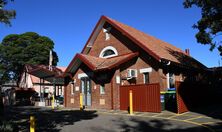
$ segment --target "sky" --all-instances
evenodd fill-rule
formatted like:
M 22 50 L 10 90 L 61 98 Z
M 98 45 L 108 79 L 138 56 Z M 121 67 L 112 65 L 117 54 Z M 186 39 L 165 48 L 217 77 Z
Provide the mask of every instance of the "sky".
M 197 43 L 195 37 L 196 30 L 191 27 L 201 18 L 200 9 L 194 7 L 190 9 L 184 9 L 182 4 L 184 0 L 16 0 L 13 2 L 9 2 L 5 9 L 12 9 L 16 10 L 17 15 L 15 19 L 12 20 L 12 26 L 10 27 L 0 23 L 0 43 L 4 37 L 10 34 L 19 34 L 27 32 L 35 32 L 43 36 L 46 36 L 53 40 L 55 46 L 54 50 L 56 51 L 59 58 L 58 66 L 68 66 L 75 54 L 81 52 L 93 29 L 101 16 L 104 15 L 137 29 L 171 44 L 183 50 L 190 49 L 191 56 L 193 57 L 208 67 L 212 67 L 219 66 L 219 60 L 222 66 L 222 61 L 216 48 L 213 52 L 209 51 L 210 46 L 205 46 Z

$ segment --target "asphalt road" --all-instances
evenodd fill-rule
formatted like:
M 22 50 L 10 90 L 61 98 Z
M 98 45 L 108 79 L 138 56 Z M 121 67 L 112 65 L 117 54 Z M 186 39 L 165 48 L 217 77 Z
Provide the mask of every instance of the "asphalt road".
M 198 132 L 196 131 L 203 132 L 209 132 L 209 130 L 205 128 L 192 124 L 190 124 L 182 122 L 178 122 L 170 120 L 162 119 L 156 119 L 144 117 L 132 117 L 128 116 L 114 115 L 101 114 L 96 118 L 94 118 L 90 120 L 82 120 L 78 122 L 77 122 L 73 125 L 69 125 L 61 127 L 57 127 L 60 129 L 65 132 L 70 132 L 73 130 L 81 132 L 132 132 L 181 132 L 186 132 L 184 131 L 191 132 Z
M 14 124 L 16 131 L 24 132 L 29 131 L 29 119 L 32 114 L 36 119 L 36 132 L 69 132 L 212 132 L 212 130 L 202 126 L 186 122 L 173 120 L 169 119 L 155 118 L 143 116 L 131 116 L 119 114 L 111 114 L 104 112 L 97 111 L 91 110 L 82 112 L 78 110 L 56 110 L 54 111 L 49 108 L 37 107 L 13 107 L 6 110 L 4 117 L 5 120 L 11 120 Z

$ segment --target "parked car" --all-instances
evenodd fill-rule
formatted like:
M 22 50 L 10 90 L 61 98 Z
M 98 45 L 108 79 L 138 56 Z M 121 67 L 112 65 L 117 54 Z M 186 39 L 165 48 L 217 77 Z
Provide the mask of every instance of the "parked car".
M 58 104 L 59 103 L 61 105 L 62 105 L 64 101 L 64 97 L 62 96 L 56 96 L 55 98 Z

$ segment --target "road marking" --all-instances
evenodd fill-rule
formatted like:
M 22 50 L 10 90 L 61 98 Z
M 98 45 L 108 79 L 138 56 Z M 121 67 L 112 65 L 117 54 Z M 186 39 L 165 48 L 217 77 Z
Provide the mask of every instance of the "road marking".
M 198 117 L 194 117 L 189 119 L 183 120 L 186 121 L 197 119 L 202 117 L 204 116 L 196 116 Z
M 176 115 L 182 115 L 189 114 L 189 112 L 185 112 L 181 114 L 176 113 L 178 114 Z
M 168 119 L 169 119 L 180 116 L 181 115 L 174 115 L 167 118 Z
M 202 117 L 205 118 L 212 119 L 212 117 Z
M 156 115 L 152 116 L 146 116 L 134 115 L 124 114 L 118 113 L 114 115 L 130 116 L 145 117 L 156 118 L 170 120 L 183 122 L 196 125 L 199 126 L 201 126 L 208 129 L 210 132 L 215 132 L 213 129 L 203 124 L 198 123 L 187 120 L 183 120 L 170 118 L 170 119 L 162 117 L 159 117 Z M 111 114 L 113 113 L 105 112 L 99 112 L 97 113 Z M 159 114 L 158 115 L 163 114 L 161 113 Z
M 189 123 L 198 125 L 206 128 L 212 132 L 215 132 L 215 130 L 203 124 L 198 123 L 186 120 L 183 122 L 188 122 Z
M 144 116 L 146 114 L 144 113 L 133 113 L 136 115 L 140 116 Z
M 201 124 L 211 124 L 222 123 L 222 121 L 216 121 L 214 122 L 205 122 Z
M 158 117 L 159 115 L 163 115 L 163 113 L 161 113 L 157 114 L 150 117 Z

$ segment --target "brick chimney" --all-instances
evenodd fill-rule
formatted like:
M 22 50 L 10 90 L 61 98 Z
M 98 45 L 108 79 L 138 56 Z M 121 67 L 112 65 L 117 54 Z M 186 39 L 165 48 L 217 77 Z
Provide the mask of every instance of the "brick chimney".
M 189 49 L 185 49 L 185 53 L 189 56 L 190 56 L 190 50 Z

